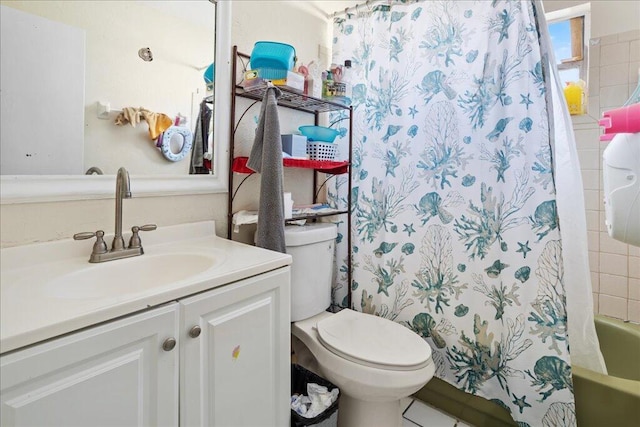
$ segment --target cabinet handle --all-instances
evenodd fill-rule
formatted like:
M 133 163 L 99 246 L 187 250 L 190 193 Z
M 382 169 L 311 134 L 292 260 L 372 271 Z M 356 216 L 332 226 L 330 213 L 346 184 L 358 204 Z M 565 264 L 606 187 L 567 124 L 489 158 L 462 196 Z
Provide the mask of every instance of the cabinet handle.
M 201 333 L 201 327 L 197 325 L 195 326 L 193 326 L 188 333 L 191 338 L 197 338 Z
M 162 346 L 163 350 L 167 351 L 171 351 L 176 346 L 176 342 L 175 338 L 169 338 L 164 341 Z

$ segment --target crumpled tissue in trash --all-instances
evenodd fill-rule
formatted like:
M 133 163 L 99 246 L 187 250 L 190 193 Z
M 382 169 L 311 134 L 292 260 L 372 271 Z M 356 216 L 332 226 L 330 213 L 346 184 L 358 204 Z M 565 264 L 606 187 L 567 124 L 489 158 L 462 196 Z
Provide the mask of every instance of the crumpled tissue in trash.
M 339 393 L 339 388 L 334 388 L 333 390 L 329 391 L 327 387 L 322 386 L 315 383 L 307 383 L 307 395 L 295 394 L 291 396 L 291 408 L 300 415 L 306 418 L 313 418 L 319 415 L 329 407 L 337 400 Z

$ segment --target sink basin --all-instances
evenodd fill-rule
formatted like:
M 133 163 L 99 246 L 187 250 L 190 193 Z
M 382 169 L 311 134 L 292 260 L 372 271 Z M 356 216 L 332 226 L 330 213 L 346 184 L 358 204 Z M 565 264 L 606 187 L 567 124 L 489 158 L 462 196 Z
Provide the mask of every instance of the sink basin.
M 153 288 L 160 288 L 168 285 L 175 284 L 208 270 L 216 265 L 218 261 L 215 256 L 192 253 L 171 253 L 173 254 L 144 255 L 96 264 L 89 264 L 86 268 L 59 276 L 44 285 L 44 293 L 50 297 L 69 299 L 86 299 L 112 297 L 124 294 L 141 293 Z

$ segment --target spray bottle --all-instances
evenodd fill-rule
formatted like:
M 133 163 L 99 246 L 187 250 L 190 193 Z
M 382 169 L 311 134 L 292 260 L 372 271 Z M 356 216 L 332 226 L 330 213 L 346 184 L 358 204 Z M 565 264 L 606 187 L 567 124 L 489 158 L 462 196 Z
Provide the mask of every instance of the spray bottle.
M 640 246 L 640 80 L 635 92 L 623 107 L 604 112 L 599 124 L 604 130 L 604 134 L 600 136 L 600 141 L 610 141 L 603 153 L 603 181 L 605 212 L 606 218 L 605 222 L 609 236 L 617 240 L 636 246 Z

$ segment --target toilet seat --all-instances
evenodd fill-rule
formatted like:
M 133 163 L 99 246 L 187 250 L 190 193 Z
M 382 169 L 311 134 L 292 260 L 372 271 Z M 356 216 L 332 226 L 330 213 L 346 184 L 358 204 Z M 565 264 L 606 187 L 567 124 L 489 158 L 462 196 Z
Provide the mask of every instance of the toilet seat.
M 407 328 L 395 322 L 376 316 L 366 314 L 347 309 L 345 309 L 329 317 L 321 320 L 316 325 L 318 339 L 327 349 L 341 357 L 359 364 L 380 369 L 393 370 L 414 370 L 422 368 L 431 363 L 431 348 L 422 338 Z

